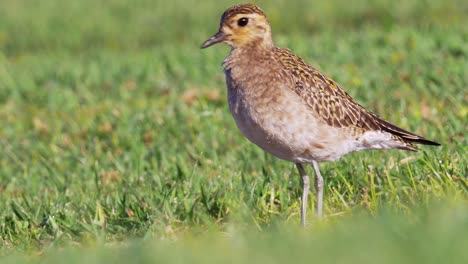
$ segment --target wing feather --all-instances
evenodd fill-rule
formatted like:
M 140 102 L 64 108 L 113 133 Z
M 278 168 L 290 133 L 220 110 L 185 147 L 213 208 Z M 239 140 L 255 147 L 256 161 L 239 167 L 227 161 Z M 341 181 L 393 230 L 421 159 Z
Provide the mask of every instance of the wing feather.
M 304 62 L 301 58 L 295 55 L 286 49 L 281 49 L 277 48 L 274 52 L 281 53 L 275 58 L 280 58 L 280 62 L 289 75 L 294 76 L 295 87 L 293 89 L 315 112 L 321 119 L 329 125 L 335 127 L 351 128 L 356 131 L 363 133 L 367 131 L 385 131 L 394 135 L 394 139 L 407 144 L 406 149 L 417 150 L 411 143 L 416 143 L 432 145 L 439 145 L 441 144 L 425 139 L 422 137 L 398 127 L 385 120 L 377 115 L 367 110 L 358 103 L 335 82 Z

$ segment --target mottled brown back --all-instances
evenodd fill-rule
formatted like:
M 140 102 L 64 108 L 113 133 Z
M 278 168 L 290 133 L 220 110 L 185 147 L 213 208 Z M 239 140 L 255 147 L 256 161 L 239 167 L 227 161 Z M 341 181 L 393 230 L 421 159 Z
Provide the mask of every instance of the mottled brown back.
M 411 143 L 416 143 L 434 145 L 439 145 L 438 143 L 427 140 L 417 135 L 396 126 L 381 118 L 375 114 L 367 110 L 358 103 L 335 82 L 304 62 L 301 58 L 295 55 L 286 49 L 275 48 L 274 52 L 285 70 L 295 78 L 295 86 L 291 87 L 317 114 L 324 121 L 329 125 L 335 127 L 345 127 L 353 129 L 358 133 L 369 131 L 377 131 L 381 130 L 393 134 L 395 139 L 407 143 L 407 150 L 417 150 Z

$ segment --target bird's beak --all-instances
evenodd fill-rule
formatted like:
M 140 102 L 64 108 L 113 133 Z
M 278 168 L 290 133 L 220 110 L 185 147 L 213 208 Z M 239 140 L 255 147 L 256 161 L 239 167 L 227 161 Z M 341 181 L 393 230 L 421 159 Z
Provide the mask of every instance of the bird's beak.
M 204 48 L 206 48 L 215 44 L 221 42 L 225 40 L 227 36 L 225 33 L 220 30 L 214 35 L 203 43 L 201 46 L 202 50 Z

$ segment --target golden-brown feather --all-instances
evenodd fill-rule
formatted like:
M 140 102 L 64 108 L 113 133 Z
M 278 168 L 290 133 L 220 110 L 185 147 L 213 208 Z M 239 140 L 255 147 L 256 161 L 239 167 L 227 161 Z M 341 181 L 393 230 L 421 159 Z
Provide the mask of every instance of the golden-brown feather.
M 407 143 L 407 150 L 417 150 L 410 142 L 433 145 L 438 145 L 438 143 L 427 140 L 415 134 L 400 128 L 392 124 L 373 113 L 367 110 L 358 103 L 334 81 L 306 63 L 299 57 L 286 49 L 274 48 L 274 57 L 278 59 L 286 71 L 294 78 L 295 86 L 291 88 L 316 112 L 318 116 L 330 126 L 343 128 L 354 127 L 361 133 L 368 131 L 378 130 L 382 130 L 393 134 L 395 140 L 400 140 Z

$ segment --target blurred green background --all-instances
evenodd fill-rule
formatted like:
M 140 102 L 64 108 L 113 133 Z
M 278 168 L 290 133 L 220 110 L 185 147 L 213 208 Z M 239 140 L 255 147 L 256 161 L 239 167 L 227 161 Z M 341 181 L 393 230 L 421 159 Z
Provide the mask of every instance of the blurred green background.
M 113 50 L 131 50 L 152 49 L 159 46 L 176 45 L 193 43 L 194 48 L 207 36 L 216 32 L 220 16 L 227 7 L 241 2 L 233 1 L 205 1 L 201 2 L 176 0 L 168 2 L 144 0 L 129 1 L 119 0 L 96 1 L 86 0 L 77 2 L 49 0 L 45 1 L 27 0 L 15 1 L 3 0 L 0 12 L 0 48 L 6 53 L 11 55 L 31 52 L 62 51 L 83 52 L 102 48 Z M 435 25 L 450 27 L 457 25 L 462 29 L 466 21 L 467 3 L 462 0 L 439 1 L 435 0 L 401 2 L 382 0 L 371 1 L 359 0 L 351 2 L 342 0 L 322 1 L 253 1 L 262 7 L 267 14 L 276 35 L 313 35 L 327 30 L 336 33 L 354 31 L 369 27 L 385 31 L 397 27 L 417 27 L 423 29 Z
M 388 0 L 358 1 L 256 1 L 269 17 L 276 45 L 289 48 L 339 83 L 363 105 L 391 122 L 441 143 L 441 148 L 423 147 L 421 152 L 375 151 L 353 153 L 336 162 L 321 164 L 325 185 L 324 221 L 318 222 L 310 213 L 308 229 L 299 229 L 300 183 L 294 165 L 267 155 L 240 135 L 227 109 L 225 84 L 221 64 L 230 49 L 222 44 L 200 51 L 200 44 L 218 30 L 220 14 L 237 1 L 109 1 L 1 0 L 0 5 L 0 253 L 2 262 L 91 263 L 112 262 L 218 263 L 230 258 L 232 263 L 284 262 L 293 259 L 299 262 L 437 263 L 467 260 L 468 225 L 466 137 L 468 106 L 468 1 L 457 0 L 393 1 Z M 313 211 L 314 198 L 312 194 L 308 212 Z

